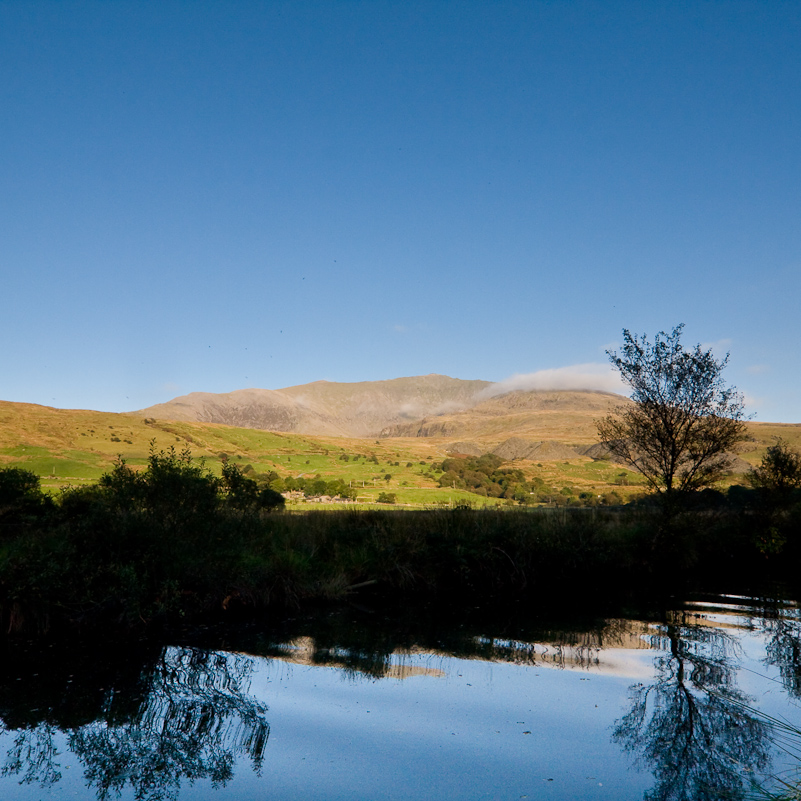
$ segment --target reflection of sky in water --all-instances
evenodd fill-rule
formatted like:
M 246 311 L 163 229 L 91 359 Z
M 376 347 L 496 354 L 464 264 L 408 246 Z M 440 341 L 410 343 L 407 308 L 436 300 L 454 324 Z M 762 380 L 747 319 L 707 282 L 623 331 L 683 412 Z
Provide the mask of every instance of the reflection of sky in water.
M 276 792 L 276 797 L 323 798 L 436 798 L 441 799 L 547 797 L 640 799 L 649 781 L 623 773 L 626 760 L 610 741 L 611 724 L 624 710 L 629 679 L 594 674 L 431 656 L 415 656 L 412 664 L 444 671 L 445 677 L 418 676 L 402 680 L 347 679 L 332 669 L 266 662 L 254 678 L 253 688 L 270 706 L 271 733 L 262 780 L 244 779 L 253 792 Z
M 247 760 L 239 759 L 232 780 L 220 791 L 207 780 L 181 782 L 180 800 L 227 801 L 237 799 L 607 799 L 639 801 L 655 782 L 648 766 L 640 773 L 612 735 L 632 706 L 632 692 L 669 680 L 677 662 L 669 650 L 668 626 L 611 620 L 600 636 L 606 647 L 581 634 L 562 646 L 494 640 L 500 651 L 529 664 L 455 658 L 443 653 L 410 652 L 392 655 L 388 678 L 376 679 L 354 670 L 311 664 L 315 642 L 304 637 L 282 646 L 287 658 L 228 657 L 253 661 L 248 694 L 266 706 L 270 733 L 260 774 L 253 773 Z M 681 645 L 688 687 L 692 666 L 721 657 L 735 685 L 759 709 L 772 716 L 801 721 L 800 707 L 789 699 L 777 667 L 767 662 L 766 636 L 742 608 L 697 604 L 690 607 L 691 618 L 667 618 L 679 630 L 689 621 L 700 626 L 686 630 Z M 0 800 L 29 801 L 53 798 L 96 799 L 97 793 L 84 787 L 84 766 L 68 751 L 64 735 L 56 734 L 62 780 L 51 788 L 19 785 L 15 777 L 0 779 Z M 662 657 L 670 669 L 659 678 L 654 662 Z M 4 753 L 14 738 L 13 731 L 0 738 Z M 127 787 L 120 798 L 134 799 L 134 792 Z M 787 763 L 776 762 L 772 772 L 781 772 Z
M 250 692 L 267 705 L 271 732 L 260 777 L 245 764 L 238 764 L 234 778 L 223 791 L 214 791 L 206 781 L 182 787 L 180 799 L 392 799 L 539 798 L 641 799 L 650 777 L 626 772 L 627 760 L 610 740 L 611 726 L 624 710 L 630 678 L 604 676 L 592 671 L 562 670 L 458 659 L 437 655 L 403 656 L 404 663 L 445 674 L 374 680 L 334 668 L 293 664 L 274 659 L 257 659 Z M 84 789 L 81 766 L 67 753 L 61 761 L 62 779 L 50 792 L 38 787 L 21 787 L 8 778 L 0 782 L 2 799 L 95 798 Z M 60 750 L 65 752 L 64 738 L 59 736 Z M 128 789 L 121 798 L 134 798 Z
M 21 785 L 16 777 L 0 778 L 0 797 L 5 801 L 42 801 L 42 799 L 79 799 L 83 801 L 93 801 L 98 797 L 95 791 L 87 791 L 83 775 L 83 766 L 68 749 L 66 735 L 57 732 L 54 741 L 58 754 L 59 769 L 62 777 L 53 787 L 44 788 L 37 784 Z M 3 758 L 13 741 L 15 733 L 0 735 L 0 754 Z

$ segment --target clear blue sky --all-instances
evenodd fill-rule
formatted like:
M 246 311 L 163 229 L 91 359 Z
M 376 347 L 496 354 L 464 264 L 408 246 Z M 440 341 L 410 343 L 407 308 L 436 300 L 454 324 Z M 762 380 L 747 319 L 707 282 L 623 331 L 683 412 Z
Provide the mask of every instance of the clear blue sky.
M 732 356 L 725 378 L 745 392 L 757 420 L 801 423 L 801 4 L 794 2 L 392 2 L 49 2 L 0 0 L 0 306 L 4 333 L 0 359 L 0 399 L 114 411 L 137 409 L 187 392 L 282 387 L 316 380 L 359 381 L 432 373 L 500 381 L 516 374 L 606 362 L 604 350 L 621 342 L 621 328 L 651 335 L 684 322 L 686 345 L 702 342 Z

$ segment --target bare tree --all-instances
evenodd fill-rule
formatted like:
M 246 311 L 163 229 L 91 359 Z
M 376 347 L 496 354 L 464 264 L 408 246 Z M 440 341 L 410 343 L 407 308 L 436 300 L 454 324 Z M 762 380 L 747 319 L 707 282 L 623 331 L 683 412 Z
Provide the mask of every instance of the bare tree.
M 600 438 L 614 456 L 641 473 L 653 490 L 667 495 L 708 486 L 720 478 L 731 466 L 731 450 L 745 435 L 742 394 L 724 384 L 722 375 L 730 355 L 719 361 L 707 350 L 698 345 L 688 351 L 680 343 L 683 325 L 677 325 L 670 334 L 659 332 L 650 343 L 645 335 L 638 337 L 623 329 L 624 344 L 621 352 L 607 351 L 610 360 L 630 387 L 633 403 L 597 422 Z

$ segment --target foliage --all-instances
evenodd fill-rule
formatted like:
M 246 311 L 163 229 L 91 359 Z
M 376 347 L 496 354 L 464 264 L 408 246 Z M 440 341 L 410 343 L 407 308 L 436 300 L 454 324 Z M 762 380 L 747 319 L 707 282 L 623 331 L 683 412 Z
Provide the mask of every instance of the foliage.
M 791 447 L 781 439 L 768 448 L 759 466 L 751 470 L 747 477 L 749 482 L 754 488 L 776 493 L 787 493 L 791 490 L 801 488 L 801 453 Z
M 779 438 L 765 453 L 759 466 L 752 469 L 746 477 L 751 489 L 741 488 L 735 492 L 744 500 L 743 505 L 749 516 L 754 538 L 761 552 L 766 555 L 781 554 L 790 559 L 798 559 L 801 546 L 801 455 Z
M 32 479 L 14 474 L 0 475 L 7 485 L 20 478 L 17 497 L 30 498 L 39 512 L 19 517 L 11 524 L 0 518 L 0 624 L 8 631 L 46 629 L 52 622 L 128 626 L 206 615 L 343 598 L 352 588 L 370 585 L 393 597 L 515 597 L 524 592 L 553 593 L 567 586 L 630 588 L 639 581 L 651 587 L 655 577 L 685 577 L 693 571 L 731 576 L 735 567 L 783 569 L 797 563 L 796 550 L 780 560 L 758 547 L 753 532 L 756 514 L 750 511 L 756 491 L 742 488 L 731 496 L 696 494 L 698 509 L 686 509 L 681 518 L 682 548 L 656 563 L 646 543 L 658 518 L 654 505 L 571 509 L 572 496 L 557 495 L 564 509 L 497 508 L 485 511 L 464 503 L 457 508 L 420 511 L 384 510 L 274 514 L 263 502 L 263 493 L 271 488 L 244 475 L 229 461 L 217 477 L 186 453 L 153 448 L 144 469 L 134 469 L 121 458 L 97 485 L 66 490 L 54 501 L 46 501 Z M 474 471 L 487 479 L 495 474 L 525 500 L 514 472 L 490 459 L 481 464 L 492 472 Z M 791 545 L 801 516 L 791 510 L 769 523 Z M 586 492 L 582 502 L 595 504 L 598 497 Z M 396 493 L 384 492 L 382 503 Z
M 444 472 L 439 478 L 439 486 L 465 489 L 481 496 L 515 501 L 523 505 L 539 502 L 563 506 L 567 501 L 565 496 L 560 497 L 558 492 L 547 486 L 543 480 L 537 477 L 528 482 L 520 468 L 504 467 L 504 459 L 494 454 L 485 454 L 477 458 L 449 458 L 442 461 L 441 468 Z M 578 498 L 573 498 L 574 503 L 579 504 Z
M 40 490 L 40 480 L 38 476 L 30 471 L 18 468 L 5 468 L 0 470 L 0 509 L 15 505 L 38 494 Z
M 734 389 L 723 384 L 722 374 L 729 357 L 719 361 L 707 350 L 698 345 L 688 351 L 681 344 L 682 324 L 669 333 L 659 332 L 652 343 L 625 330 L 622 353 L 607 351 L 611 362 L 631 389 L 632 405 L 620 409 L 616 416 L 610 415 L 597 423 L 600 438 L 614 455 L 643 475 L 652 489 L 668 495 L 697 489 L 714 483 L 727 471 L 731 463 L 729 452 L 744 436 L 742 396 Z
M 53 504 L 49 496 L 44 495 L 41 490 L 39 476 L 27 470 L 13 467 L 0 469 L 0 539 L 10 535 L 21 527 L 38 521 L 53 509 Z
M 229 505 L 235 508 L 242 509 L 252 508 L 275 509 L 282 508 L 286 502 L 280 492 L 268 486 L 260 487 L 257 481 L 244 475 L 243 471 L 234 463 L 227 460 L 223 462 L 220 486 Z
M 273 473 L 269 474 L 277 476 L 268 483 L 270 488 L 277 491 L 299 491 L 309 498 L 319 497 L 325 495 L 332 497 L 337 497 L 351 499 L 355 498 L 355 493 L 342 479 L 336 478 L 327 480 L 321 476 L 303 477 L 282 479 Z
M 146 471 L 134 471 L 121 457 L 117 460 L 111 472 L 102 476 L 98 485 L 106 491 L 106 497 L 113 506 L 130 511 L 136 510 L 149 516 L 178 523 L 187 517 L 211 515 L 216 509 L 220 501 L 220 491 L 227 486 L 205 468 L 203 462 L 195 463 L 187 447 L 178 453 L 172 445 L 168 450 L 157 451 L 152 443 Z
M 377 498 L 377 503 L 388 504 L 395 504 L 396 500 L 396 493 L 380 492 Z

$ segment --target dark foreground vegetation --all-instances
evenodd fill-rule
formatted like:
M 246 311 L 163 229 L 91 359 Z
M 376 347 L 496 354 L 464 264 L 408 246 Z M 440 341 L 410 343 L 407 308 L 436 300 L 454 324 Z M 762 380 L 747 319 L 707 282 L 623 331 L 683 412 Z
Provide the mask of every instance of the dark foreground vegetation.
M 565 509 L 528 508 L 352 511 L 285 513 L 281 496 L 243 476 L 232 464 L 217 478 L 187 454 L 152 452 L 146 470 L 134 471 L 121 461 L 96 486 L 65 490 L 55 499 L 41 492 L 36 475 L 13 467 L 0 471 L 0 615 L 4 631 L 41 631 L 70 624 L 135 626 L 221 615 L 255 614 L 363 595 L 442 601 L 451 604 L 566 597 L 585 592 L 610 596 L 657 588 L 678 592 L 702 577 L 705 587 L 731 580 L 793 579 L 801 552 L 801 499 L 795 487 L 776 487 L 763 472 L 752 488 L 734 487 L 726 495 L 712 490 L 691 494 L 679 509 L 672 504 L 669 516 L 658 500 L 626 506 Z

